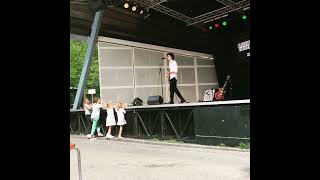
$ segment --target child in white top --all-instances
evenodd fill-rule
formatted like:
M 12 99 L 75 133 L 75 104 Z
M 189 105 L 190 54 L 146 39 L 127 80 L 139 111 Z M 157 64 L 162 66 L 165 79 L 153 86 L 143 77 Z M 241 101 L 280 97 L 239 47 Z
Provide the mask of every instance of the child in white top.
M 87 121 L 90 122 L 91 122 L 91 116 L 92 104 L 88 98 L 85 98 L 84 104 L 85 116 Z
M 107 105 L 107 111 L 106 126 L 108 127 L 108 131 L 106 137 L 107 138 L 112 138 L 115 137 L 111 135 L 112 127 L 112 126 L 116 125 L 116 123 L 114 113 L 114 105 L 113 105 L 109 103 Z
M 100 120 L 100 112 L 103 107 L 104 103 L 99 98 L 95 98 L 93 101 L 92 108 L 91 118 L 93 123 L 92 122 L 91 134 L 89 134 L 86 136 L 90 139 L 94 139 L 96 137 L 94 136 L 96 129 L 99 137 L 103 136 L 103 135 L 100 130 L 101 129 Z
M 118 138 L 120 139 L 124 138 L 122 136 L 123 125 L 127 124 L 125 119 L 125 115 L 124 114 L 126 113 L 125 108 L 127 108 L 127 104 L 123 103 L 119 103 L 118 107 L 116 109 L 118 119 L 117 124 L 119 127 L 120 125 L 119 135 L 118 133 Z

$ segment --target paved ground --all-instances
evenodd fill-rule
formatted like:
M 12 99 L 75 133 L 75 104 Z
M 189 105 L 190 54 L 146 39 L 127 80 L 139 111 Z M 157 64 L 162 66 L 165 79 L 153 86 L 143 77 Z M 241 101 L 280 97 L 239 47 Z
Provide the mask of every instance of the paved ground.
M 81 150 L 83 180 L 189 180 L 193 179 L 200 180 L 207 180 L 211 179 L 218 180 L 246 180 L 250 179 L 250 152 L 230 151 L 209 148 L 169 146 L 161 144 L 145 144 L 138 142 L 101 140 L 91 141 L 81 137 L 71 136 L 70 141 L 76 144 Z M 70 151 L 70 180 L 78 180 L 77 169 L 77 157 L 75 151 Z

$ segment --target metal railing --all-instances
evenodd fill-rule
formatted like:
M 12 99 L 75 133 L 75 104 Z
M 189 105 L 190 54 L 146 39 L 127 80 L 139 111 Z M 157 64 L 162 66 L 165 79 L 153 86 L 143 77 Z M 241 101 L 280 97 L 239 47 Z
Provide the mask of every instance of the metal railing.
M 76 150 L 77 151 L 78 163 L 78 170 L 79 180 L 82 180 L 82 176 L 81 163 L 80 149 L 75 146 L 75 144 L 71 143 L 70 144 L 70 150 Z

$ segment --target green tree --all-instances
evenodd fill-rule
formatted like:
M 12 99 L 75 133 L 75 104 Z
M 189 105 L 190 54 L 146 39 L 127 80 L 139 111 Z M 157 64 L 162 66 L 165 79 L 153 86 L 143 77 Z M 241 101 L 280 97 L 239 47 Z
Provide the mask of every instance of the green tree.
M 85 56 L 87 49 L 87 42 L 84 41 L 72 40 L 70 42 L 70 87 L 78 87 L 79 82 L 81 74 Z M 86 89 L 96 89 L 97 95 L 99 95 L 100 88 L 99 85 L 99 70 L 98 55 L 97 48 L 95 48 L 95 50 L 90 69 L 89 75 L 86 84 Z

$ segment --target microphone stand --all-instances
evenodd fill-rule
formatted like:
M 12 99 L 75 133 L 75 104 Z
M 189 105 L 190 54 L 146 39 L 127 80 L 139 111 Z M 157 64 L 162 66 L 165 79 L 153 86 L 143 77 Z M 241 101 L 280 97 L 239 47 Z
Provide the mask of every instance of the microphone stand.
M 161 84 L 162 94 L 162 98 L 164 98 L 163 95 L 163 87 L 162 74 L 162 64 L 163 64 L 162 62 L 159 66 L 159 73 Z
M 230 77 L 230 83 L 229 94 L 231 100 L 232 98 L 232 79 Z

